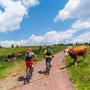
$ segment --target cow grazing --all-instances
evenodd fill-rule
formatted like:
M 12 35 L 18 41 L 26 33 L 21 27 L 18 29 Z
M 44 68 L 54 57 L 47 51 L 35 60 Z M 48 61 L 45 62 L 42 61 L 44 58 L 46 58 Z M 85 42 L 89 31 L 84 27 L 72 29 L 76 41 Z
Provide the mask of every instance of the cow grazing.
M 76 64 L 77 66 L 77 57 L 79 56 L 83 56 L 84 60 L 85 59 L 85 55 L 87 52 L 87 47 L 85 46 L 75 46 L 77 47 L 72 47 L 68 49 L 67 49 L 64 51 L 66 55 L 72 56 L 70 57 L 74 59 L 75 66 Z
M 11 62 L 12 60 L 16 60 L 16 54 L 15 53 L 11 53 L 13 54 L 9 54 L 6 58 L 7 58 L 7 61 Z
M 23 52 L 17 52 L 16 55 L 17 59 L 19 57 L 22 57 L 24 55 Z

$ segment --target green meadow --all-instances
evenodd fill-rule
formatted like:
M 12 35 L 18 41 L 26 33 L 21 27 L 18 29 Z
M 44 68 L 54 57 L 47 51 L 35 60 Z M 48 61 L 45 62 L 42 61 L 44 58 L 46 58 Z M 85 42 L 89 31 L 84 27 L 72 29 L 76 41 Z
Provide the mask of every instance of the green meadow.
M 15 72 L 19 73 L 17 72 L 24 72 L 25 71 L 24 56 L 22 57 L 20 57 L 15 60 L 14 60 L 11 62 L 6 62 L 2 60 L 0 60 L 0 77 L 1 79 L 6 77 L 12 73 Z M 30 46 L 25 46 L 25 47 L 11 48 L 4 48 L 0 49 L 0 56 L 7 56 L 9 54 L 20 52 L 26 52 L 27 50 Z M 36 58 L 35 63 L 38 63 L 36 62 L 41 61 L 44 56 L 44 54 L 43 56 L 44 51 L 40 52 L 38 52 L 39 48 L 39 46 L 33 46 L 32 48 L 33 50 L 36 54 Z M 65 49 L 65 46 L 52 46 L 52 47 L 54 54 L 61 51 L 61 50 Z M 44 48 L 43 46 L 42 48 Z

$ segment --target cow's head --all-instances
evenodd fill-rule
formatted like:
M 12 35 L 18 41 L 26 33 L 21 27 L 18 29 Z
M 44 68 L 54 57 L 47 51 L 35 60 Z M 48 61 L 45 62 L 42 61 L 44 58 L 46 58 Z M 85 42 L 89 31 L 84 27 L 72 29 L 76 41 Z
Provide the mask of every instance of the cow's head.
M 69 49 L 65 49 L 67 50 L 64 50 L 65 55 L 68 56 L 69 54 Z

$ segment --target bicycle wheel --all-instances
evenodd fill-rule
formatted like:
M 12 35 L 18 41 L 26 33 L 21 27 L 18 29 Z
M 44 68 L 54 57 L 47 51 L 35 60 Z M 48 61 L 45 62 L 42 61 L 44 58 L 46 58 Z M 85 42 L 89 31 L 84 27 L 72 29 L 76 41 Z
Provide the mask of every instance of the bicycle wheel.
M 32 69 L 30 68 L 29 67 L 26 71 L 26 79 L 25 79 L 23 84 L 25 85 L 26 81 L 28 84 L 30 80 L 32 75 Z
M 51 63 L 47 62 L 46 71 L 49 76 L 50 68 L 50 64 Z
M 30 80 L 32 75 L 32 71 L 29 67 L 26 72 L 26 81 L 25 82 L 29 83 Z

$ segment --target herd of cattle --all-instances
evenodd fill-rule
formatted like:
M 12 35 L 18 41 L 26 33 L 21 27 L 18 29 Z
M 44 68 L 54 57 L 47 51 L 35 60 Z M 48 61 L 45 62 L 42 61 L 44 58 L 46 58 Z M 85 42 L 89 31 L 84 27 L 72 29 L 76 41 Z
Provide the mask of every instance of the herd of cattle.
M 10 61 L 15 60 L 19 57 L 20 57 L 24 56 L 24 52 L 16 52 L 18 53 L 14 53 L 3 56 L 0 56 L 0 60 L 5 61 L 12 62 Z
M 23 59 L 25 55 L 25 51 L 23 52 L 19 52 L 13 53 L 7 54 L 9 55 L 0 56 L 0 60 L 5 61 L 11 62 L 11 61 L 15 60 L 20 57 L 23 57 Z M 45 47 L 41 48 L 40 46 L 38 49 L 34 50 L 34 53 L 37 54 L 41 53 L 47 48 Z
M 74 64 L 77 65 L 77 60 L 78 56 L 83 56 L 84 60 L 87 53 L 87 47 L 85 46 L 76 46 L 74 47 L 70 47 L 68 48 L 64 51 L 67 56 L 69 56 L 74 59 Z

